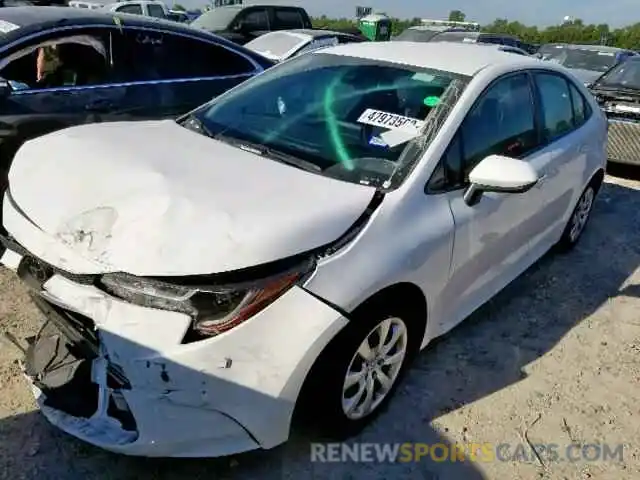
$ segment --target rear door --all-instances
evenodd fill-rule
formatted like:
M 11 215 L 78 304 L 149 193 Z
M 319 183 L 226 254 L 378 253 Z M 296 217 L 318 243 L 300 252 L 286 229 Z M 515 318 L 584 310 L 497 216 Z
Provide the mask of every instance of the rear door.
M 541 214 L 542 222 L 546 227 L 537 238 L 532 238 L 534 252 L 541 255 L 558 240 L 565 226 L 567 217 L 577 196 L 581 194 L 581 182 L 575 180 L 584 177 L 584 172 L 588 169 L 588 156 L 596 154 L 591 136 L 597 133 L 583 127 L 591 114 L 590 108 L 585 98 L 568 78 L 560 73 L 545 71 L 535 71 L 533 75 L 539 107 L 539 119 L 544 147 L 540 150 L 538 159 L 533 162 L 541 177 L 538 183 L 532 190 L 545 205 Z
M 171 118 L 184 113 L 208 101 L 262 70 L 249 57 L 228 46 L 206 41 L 190 36 L 168 31 L 149 30 L 124 26 L 124 31 L 114 43 L 114 56 L 115 68 L 119 74 L 122 82 L 126 85 L 127 103 L 131 108 L 126 114 L 137 119 L 150 118 Z

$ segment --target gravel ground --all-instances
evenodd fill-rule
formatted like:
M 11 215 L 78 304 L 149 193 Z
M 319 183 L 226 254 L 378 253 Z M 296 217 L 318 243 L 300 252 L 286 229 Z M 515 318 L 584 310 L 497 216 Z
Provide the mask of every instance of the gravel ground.
M 311 463 L 309 443 L 296 438 L 276 450 L 241 455 L 231 459 L 197 460 L 141 459 L 113 455 L 87 445 L 51 428 L 35 409 L 30 393 L 19 371 L 16 350 L 0 345 L 0 478 L 77 479 L 251 478 L 270 479 L 313 477 L 343 479 L 369 478 L 448 479 L 640 479 L 640 210 L 640 176 L 629 170 L 608 175 L 589 227 L 576 250 L 566 255 L 549 255 L 459 327 L 422 353 L 387 412 L 355 442 L 444 442 L 510 444 L 558 444 L 562 450 L 567 444 L 624 444 L 624 460 L 604 462 L 555 462 L 545 455 L 531 461 L 379 463 Z M 10 272 L 0 270 L 0 326 L 20 338 L 34 333 L 38 317 L 22 286 Z

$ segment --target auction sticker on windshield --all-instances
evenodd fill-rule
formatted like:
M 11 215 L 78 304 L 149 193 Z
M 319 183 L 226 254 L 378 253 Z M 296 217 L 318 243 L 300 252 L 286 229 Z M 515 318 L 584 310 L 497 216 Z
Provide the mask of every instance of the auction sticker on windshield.
M 409 133 L 418 133 L 424 125 L 424 121 L 413 118 L 372 109 L 367 109 L 362 114 L 357 121 L 361 123 L 388 129 L 391 130 L 400 130 Z

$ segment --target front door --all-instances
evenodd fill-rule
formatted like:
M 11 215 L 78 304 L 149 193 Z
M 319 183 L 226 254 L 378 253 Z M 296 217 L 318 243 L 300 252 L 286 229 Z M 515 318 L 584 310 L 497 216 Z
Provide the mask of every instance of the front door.
M 1 113 L 0 148 L 1 169 L 6 170 L 17 148 L 26 140 L 57 130 L 75 125 L 99 121 L 106 106 L 116 107 L 121 103 L 123 91 L 110 84 L 111 70 L 108 58 L 108 34 L 103 30 L 79 28 L 73 31 L 68 31 L 62 36 L 45 32 L 41 36 L 3 53 L 3 59 L 0 63 L 0 75 L 11 87 L 11 92 L 2 101 Z M 38 81 L 37 77 L 38 51 L 42 46 L 55 46 L 59 59 L 55 76 Z
M 463 195 L 469 172 L 483 159 L 492 153 L 531 161 L 535 160 L 539 144 L 534 111 L 533 94 L 528 74 L 514 74 L 497 80 L 482 95 L 468 114 L 449 147 L 445 160 L 449 167 L 449 178 L 459 178 L 461 187 L 447 193 L 455 224 L 455 235 L 449 281 L 441 299 L 450 310 L 441 317 L 452 326 L 466 317 L 529 266 L 530 238 L 540 227 L 537 217 L 541 206 L 536 194 L 528 192 L 520 194 L 502 193 L 484 193 L 477 204 L 470 206 L 464 202 Z

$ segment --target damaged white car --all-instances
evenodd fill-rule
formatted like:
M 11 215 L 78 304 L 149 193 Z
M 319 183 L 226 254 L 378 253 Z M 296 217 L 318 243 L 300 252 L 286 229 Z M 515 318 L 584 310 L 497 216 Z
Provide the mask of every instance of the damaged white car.
M 25 368 L 43 414 L 59 428 L 99 447 L 130 455 L 191 457 L 224 455 L 259 448 L 269 449 L 287 440 L 294 417 L 308 420 L 338 439 L 356 433 L 384 409 L 412 358 L 434 338 L 450 330 L 557 244 L 571 248 L 582 234 L 604 174 L 607 123 L 591 95 L 561 67 L 496 50 L 461 44 L 384 42 L 342 45 L 300 56 L 270 69 L 178 120 L 83 125 L 26 142 L 14 159 L 3 204 L 5 236 L 1 263 L 19 273 L 48 321 L 28 347 Z

